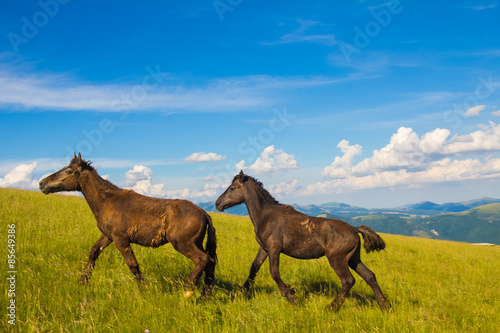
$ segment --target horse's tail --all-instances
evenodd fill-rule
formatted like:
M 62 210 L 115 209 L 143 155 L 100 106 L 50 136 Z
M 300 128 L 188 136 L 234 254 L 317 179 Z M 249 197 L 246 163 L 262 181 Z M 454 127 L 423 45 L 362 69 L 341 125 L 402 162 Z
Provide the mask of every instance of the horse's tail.
M 386 245 L 383 239 L 371 228 L 367 226 L 363 225 L 359 227 L 357 227 L 357 231 L 362 234 L 364 242 L 364 247 L 367 253 L 376 250 L 376 251 L 380 251 L 384 249 Z
M 216 231 L 213 225 L 212 220 L 208 213 L 206 213 L 207 221 L 208 221 L 207 228 L 207 233 L 206 250 L 208 255 L 216 262 L 217 262 L 217 256 L 216 252 L 217 244 Z

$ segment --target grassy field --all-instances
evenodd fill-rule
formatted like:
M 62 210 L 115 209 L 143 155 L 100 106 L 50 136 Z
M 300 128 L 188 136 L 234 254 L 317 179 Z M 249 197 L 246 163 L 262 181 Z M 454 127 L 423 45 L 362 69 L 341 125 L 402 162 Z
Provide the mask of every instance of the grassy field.
M 100 235 L 90 210 L 83 198 L 7 189 L 0 189 L 0 244 L 3 249 L 0 331 L 39 332 L 185 332 L 488 332 L 497 332 L 500 325 L 500 247 L 481 247 L 467 244 L 390 235 L 382 235 L 387 243 L 387 249 L 379 253 L 362 254 L 363 262 L 374 271 L 381 287 L 392 303 L 392 309 L 386 313 L 380 312 L 371 290 L 361 278 L 354 274 L 357 282 L 340 311 L 336 313 L 324 310 L 340 289 L 340 281 L 325 259 L 301 261 L 282 256 L 281 271 L 284 281 L 297 289 L 299 304 L 293 307 L 280 294 L 270 275 L 267 261 L 256 279 L 254 297 L 245 296 L 242 285 L 258 248 L 249 218 L 220 214 L 211 214 L 217 231 L 219 263 L 216 272 L 216 291 L 209 301 L 197 302 L 195 297 L 189 300 L 183 298 L 183 282 L 192 269 L 192 263 L 168 245 L 155 249 L 134 246 L 134 250 L 146 279 L 146 286 L 140 290 L 118 250 L 112 245 L 103 252 L 97 263 L 90 283 L 85 287 L 77 283 L 91 247 Z M 7 250 L 8 224 L 16 224 L 16 326 L 8 324 Z

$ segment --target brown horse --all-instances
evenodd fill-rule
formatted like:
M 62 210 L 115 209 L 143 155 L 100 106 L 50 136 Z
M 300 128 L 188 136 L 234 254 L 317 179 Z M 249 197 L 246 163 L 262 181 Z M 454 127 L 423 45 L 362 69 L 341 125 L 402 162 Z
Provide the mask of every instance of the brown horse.
M 210 217 L 205 211 L 189 201 L 183 200 L 174 200 L 154 198 L 141 195 L 131 190 L 123 190 L 99 176 L 96 170 L 87 162 L 76 154 L 69 165 L 40 181 L 39 188 L 45 194 L 63 191 L 81 191 L 92 211 L 97 222 L 97 226 L 103 234 L 91 249 L 88 262 L 78 283 L 86 284 L 90 278 L 95 262 L 102 251 L 113 242 L 124 258 L 126 263 L 138 281 L 142 282 L 144 278 L 140 271 L 138 263 L 131 247 L 131 243 L 149 247 L 158 247 L 170 242 L 176 250 L 190 259 L 194 262 L 195 267 L 185 284 L 185 297 L 191 296 L 194 287 L 204 271 L 205 275 L 204 294 L 210 290 L 213 286 L 216 261 L 216 234 Z M 205 233 L 207 233 L 206 252 L 203 248 Z
M 341 220 L 307 216 L 288 205 L 279 204 L 263 187 L 261 183 L 241 171 L 234 179 L 228 189 L 216 200 L 216 208 L 220 211 L 242 203 L 246 204 L 260 247 L 251 267 L 249 276 L 245 283 L 247 292 L 253 284 L 256 275 L 264 261 L 269 257 L 270 273 L 283 295 L 292 303 L 296 303 L 295 289 L 288 286 L 282 281 L 279 271 L 279 258 L 281 253 L 299 259 L 310 259 L 319 258 L 326 255 L 330 264 L 340 278 L 342 285 L 342 289 L 330 305 L 331 309 L 338 310 L 347 294 L 354 284 L 355 280 L 348 267 L 356 271 L 368 284 L 373 290 L 380 308 L 384 311 L 389 305 L 377 282 L 374 274 L 361 262 L 360 255 L 361 242 L 358 233 L 363 234 L 365 251 L 369 252 L 375 250 L 379 251 L 385 248 L 385 242 L 370 228 L 366 226 L 354 227 Z

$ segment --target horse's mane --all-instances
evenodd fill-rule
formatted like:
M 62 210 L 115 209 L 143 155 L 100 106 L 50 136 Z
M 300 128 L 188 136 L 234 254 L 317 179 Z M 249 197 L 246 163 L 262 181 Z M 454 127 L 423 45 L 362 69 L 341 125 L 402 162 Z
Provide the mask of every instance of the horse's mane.
M 101 179 L 109 185 L 115 190 L 120 190 L 120 188 L 111 182 L 99 176 L 97 172 L 93 166 L 91 166 L 92 162 L 90 161 L 86 161 L 77 157 L 75 157 L 71 160 L 70 165 L 76 165 L 81 167 L 83 172 L 83 170 L 87 170 L 97 174 Z
M 82 159 L 77 158 L 79 157 L 75 157 L 71 160 L 70 165 L 82 166 L 82 170 L 86 170 L 93 171 L 95 170 L 93 166 L 91 166 L 92 162 L 88 161 L 88 162 Z
M 264 199 L 267 203 L 274 204 L 280 204 L 264 187 L 262 183 L 253 177 L 248 175 L 244 175 L 253 181 L 258 186 L 256 187 L 262 195 Z M 239 178 L 239 175 L 236 175 L 233 180 L 233 181 Z

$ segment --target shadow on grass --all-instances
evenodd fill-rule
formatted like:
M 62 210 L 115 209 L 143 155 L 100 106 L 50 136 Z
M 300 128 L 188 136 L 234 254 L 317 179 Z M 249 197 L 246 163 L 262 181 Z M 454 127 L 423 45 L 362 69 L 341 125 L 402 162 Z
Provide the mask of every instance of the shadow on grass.
M 276 294 L 276 297 L 282 297 L 276 284 L 262 285 L 255 285 L 248 291 L 244 288 L 243 283 L 236 283 L 223 279 L 216 278 L 212 291 L 209 296 L 203 297 L 203 301 L 208 301 L 211 299 L 215 299 L 219 302 L 227 303 L 242 298 L 249 300 L 253 299 L 257 294 Z M 299 304 L 316 296 L 334 299 L 337 295 L 341 288 L 340 284 L 332 282 L 299 280 L 295 282 L 294 286 L 299 296 Z M 155 282 L 151 281 L 149 283 L 159 282 L 159 288 L 162 292 L 171 293 L 178 292 L 183 290 L 185 281 L 190 272 L 186 270 L 185 272 L 176 271 L 174 275 L 166 271 L 154 273 L 154 278 Z M 351 290 L 347 296 L 347 299 L 355 299 L 359 306 L 372 306 L 377 304 L 375 296 L 371 293 L 363 293 Z M 203 290 L 204 276 L 202 275 L 197 286 L 199 291 Z M 147 279 L 146 277 L 146 284 L 148 284 Z

